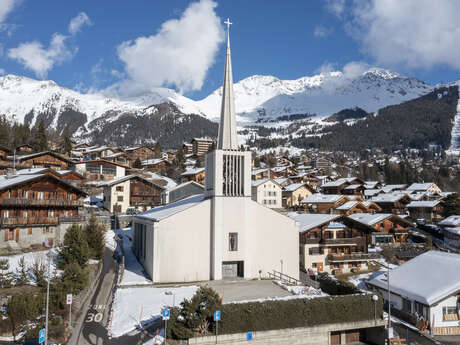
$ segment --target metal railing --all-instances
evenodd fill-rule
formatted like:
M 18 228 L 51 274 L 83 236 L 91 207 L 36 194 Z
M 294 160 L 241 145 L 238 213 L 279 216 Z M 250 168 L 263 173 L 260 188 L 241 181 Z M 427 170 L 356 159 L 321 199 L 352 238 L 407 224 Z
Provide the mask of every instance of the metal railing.
M 58 222 L 58 217 L 10 217 L 8 218 L 0 218 L 0 224 L 3 225 L 28 225 L 49 224 L 57 224 Z
M 358 253 L 352 254 L 354 253 L 350 254 L 329 254 L 326 259 L 329 262 L 333 262 L 354 261 L 359 261 L 374 260 L 380 258 L 380 254 L 376 253 Z
M 307 277 L 302 277 L 302 280 L 297 279 L 283 273 L 273 270 L 273 273 L 269 272 L 268 271 L 268 276 L 272 279 L 279 280 L 286 283 L 296 285 L 306 285 L 318 289 L 320 286 L 319 282 L 313 280 Z
M 83 207 L 83 201 L 79 200 L 57 199 L 49 199 L 15 198 L 2 198 L 0 201 L 0 205 L 7 206 L 51 206 L 74 207 Z

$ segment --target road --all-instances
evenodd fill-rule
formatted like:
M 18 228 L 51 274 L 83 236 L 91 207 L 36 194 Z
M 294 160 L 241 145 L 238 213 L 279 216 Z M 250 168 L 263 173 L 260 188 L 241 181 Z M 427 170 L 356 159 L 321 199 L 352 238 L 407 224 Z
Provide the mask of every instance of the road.
M 129 344 L 135 345 L 142 344 L 155 335 L 155 331 L 161 325 L 157 324 L 152 325 L 148 330 L 144 330 L 135 334 L 130 334 L 116 338 L 109 338 L 108 331 L 106 327 L 109 323 L 110 311 L 115 289 L 117 276 L 116 274 L 117 268 L 117 261 L 113 258 L 113 253 L 110 249 L 106 248 L 103 260 L 103 265 L 101 277 L 94 291 L 92 296 L 82 309 L 83 311 L 75 323 L 73 332 L 68 342 L 69 345 L 125 345 Z
M 438 342 L 424 336 L 419 332 L 407 327 L 402 324 L 393 321 L 392 325 L 397 334 L 402 338 L 409 339 L 405 344 L 412 345 L 439 345 L 444 343 Z

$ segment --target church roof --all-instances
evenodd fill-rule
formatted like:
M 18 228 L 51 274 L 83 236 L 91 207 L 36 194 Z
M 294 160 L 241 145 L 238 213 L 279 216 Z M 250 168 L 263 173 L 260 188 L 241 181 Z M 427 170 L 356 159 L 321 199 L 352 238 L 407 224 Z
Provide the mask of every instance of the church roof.
M 204 194 L 197 194 L 199 195 L 194 195 L 176 202 L 169 204 L 153 208 L 136 216 L 137 218 L 146 219 L 158 222 L 166 218 L 175 214 L 183 211 L 196 205 L 203 201 L 205 197 Z

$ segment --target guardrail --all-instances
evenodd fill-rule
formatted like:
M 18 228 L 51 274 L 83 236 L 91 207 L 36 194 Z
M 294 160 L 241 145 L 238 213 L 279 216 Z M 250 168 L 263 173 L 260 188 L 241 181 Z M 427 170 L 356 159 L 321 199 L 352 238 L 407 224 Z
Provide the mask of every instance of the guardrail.
M 280 280 L 289 284 L 298 285 L 306 285 L 318 289 L 320 288 L 320 283 L 311 279 L 306 276 L 307 275 L 303 276 L 301 280 L 294 278 L 288 275 L 282 273 L 275 270 L 273 270 L 273 273 L 269 272 L 268 271 L 268 276 L 273 279 Z

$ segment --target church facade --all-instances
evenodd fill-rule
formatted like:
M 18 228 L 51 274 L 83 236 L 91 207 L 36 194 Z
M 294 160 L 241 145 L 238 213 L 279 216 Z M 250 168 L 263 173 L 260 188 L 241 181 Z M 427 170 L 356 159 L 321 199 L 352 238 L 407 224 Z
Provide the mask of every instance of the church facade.
M 135 217 L 133 223 L 133 251 L 154 283 L 165 283 L 216 280 L 239 277 L 247 279 L 266 277 L 268 272 L 275 270 L 295 278 L 299 278 L 299 237 L 298 224 L 292 219 L 257 203 L 251 199 L 251 152 L 238 150 L 229 38 L 227 29 L 227 51 L 217 149 L 206 154 L 205 194 L 195 195 L 177 202 L 152 209 Z

